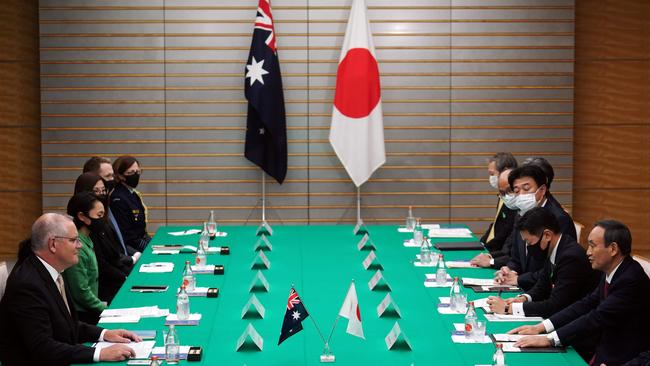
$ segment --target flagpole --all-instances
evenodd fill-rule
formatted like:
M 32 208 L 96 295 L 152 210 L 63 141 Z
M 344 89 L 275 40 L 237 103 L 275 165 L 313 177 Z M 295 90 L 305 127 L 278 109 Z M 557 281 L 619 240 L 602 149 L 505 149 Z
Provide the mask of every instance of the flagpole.
M 360 187 L 357 187 L 357 224 L 361 224 L 363 222 L 361 218 L 361 202 Z
M 264 170 L 260 169 L 262 177 L 262 223 L 266 222 L 266 217 L 265 213 L 266 207 L 266 183 L 265 174 Z

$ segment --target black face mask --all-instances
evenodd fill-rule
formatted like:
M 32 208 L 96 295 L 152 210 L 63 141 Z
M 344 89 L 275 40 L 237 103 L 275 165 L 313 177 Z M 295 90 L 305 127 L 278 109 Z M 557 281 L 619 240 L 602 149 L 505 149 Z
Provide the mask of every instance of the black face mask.
M 91 222 L 88 226 L 89 230 L 94 233 L 100 233 L 106 230 L 106 222 L 105 218 L 95 218 L 87 217 L 89 218 Z
M 103 205 L 105 210 L 109 209 L 108 208 L 109 201 L 109 197 L 108 194 L 102 194 L 98 195 L 96 194 L 97 197 Z
M 106 180 L 102 179 L 106 189 L 109 195 L 114 189 L 115 187 L 115 181 L 113 180 Z
M 136 174 L 125 176 L 125 182 L 128 186 L 132 188 L 136 188 L 139 182 L 140 176 L 140 174 L 136 173 Z

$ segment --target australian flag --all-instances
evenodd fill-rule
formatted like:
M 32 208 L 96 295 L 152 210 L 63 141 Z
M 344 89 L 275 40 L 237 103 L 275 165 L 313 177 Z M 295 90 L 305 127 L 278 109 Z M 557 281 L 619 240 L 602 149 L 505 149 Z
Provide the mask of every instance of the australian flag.
M 280 344 L 289 337 L 297 333 L 303 329 L 301 322 L 309 316 L 307 311 L 294 288 L 291 289 L 287 304 L 287 308 L 285 314 L 278 345 Z
M 257 15 L 255 22 L 251 46 L 245 72 L 245 95 L 248 102 L 247 127 L 246 133 L 245 152 L 246 158 L 260 167 L 280 184 L 284 181 L 287 169 L 287 143 L 285 110 L 281 75 L 276 43 L 270 0 L 259 0 Z

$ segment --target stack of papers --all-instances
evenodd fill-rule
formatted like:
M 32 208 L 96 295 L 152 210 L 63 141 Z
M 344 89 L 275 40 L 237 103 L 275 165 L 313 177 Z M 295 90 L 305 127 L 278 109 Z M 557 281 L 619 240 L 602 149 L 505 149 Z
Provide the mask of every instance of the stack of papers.
M 151 263 L 147 263 L 140 266 L 139 272 L 144 273 L 166 273 L 173 272 L 174 268 L 174 263 L 170 262 L 155 262 Z
M 493 279 L 484 279 L 476 278 L 463 277 L 462 282 L 464 286 L 501 286 L 493 281 L 495 280 Z
M 478 268 L 471 264 L 469 260 L 457 260 L 455 261 L 446 261 L 445 263 L 448 268 Z
M 489 321 L 494 322 L 539 322 L 543 321 L 543 317 L 533 317 L 519 316 L 512 314 L 485 314 L 485 318 Z
M 467 228 L 433 228 L 429 230 L 429 237 L 436 238 L 469 238 L 473 237 L 472 232 Z
M 167 316 L 169 313 L 169 309 L 161 309 L 156 306 L 147 306 L 145 307 L 124 308 L 118 309 L 105 309 L 100 315 L 99 323 L 135 323 L 139 322 L 140 318 L 158 317 Z
M 131 342 L 125 345 L 133 349 L 136 355 L 134 358 L 137 359 L 148 359 L 155 345 L 155 341 L 144 341 L 140 342 Z M 111 346 L 118 343 L 109 342 L 97 342 L 92 346 L 100 350 Z

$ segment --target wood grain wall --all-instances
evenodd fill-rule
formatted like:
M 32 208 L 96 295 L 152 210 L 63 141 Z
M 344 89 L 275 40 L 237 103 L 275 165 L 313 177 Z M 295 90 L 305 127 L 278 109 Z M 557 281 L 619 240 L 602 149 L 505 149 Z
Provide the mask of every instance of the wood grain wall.
M 628 224 L 632 229 L 634 251 L 648 255 L 650 251 L 650 165 L 648 159 L 650 148 L 648 141 L 650 134 L 650 3 L 646 0 L 592 0 L 576 2 L 576 28 L 574 174 L 574 218 L 587 226 L 587 233 L 595 220 L 603 218 L 616 218 Z
M 0 11 L 0 259 L 13 258 L 19 241 L 28 235 L 31 224 L 41 212 L 41 170 L 40 147 L 39 43 L 38 28 L 38 2 L 29 0 L 3 0 Z

